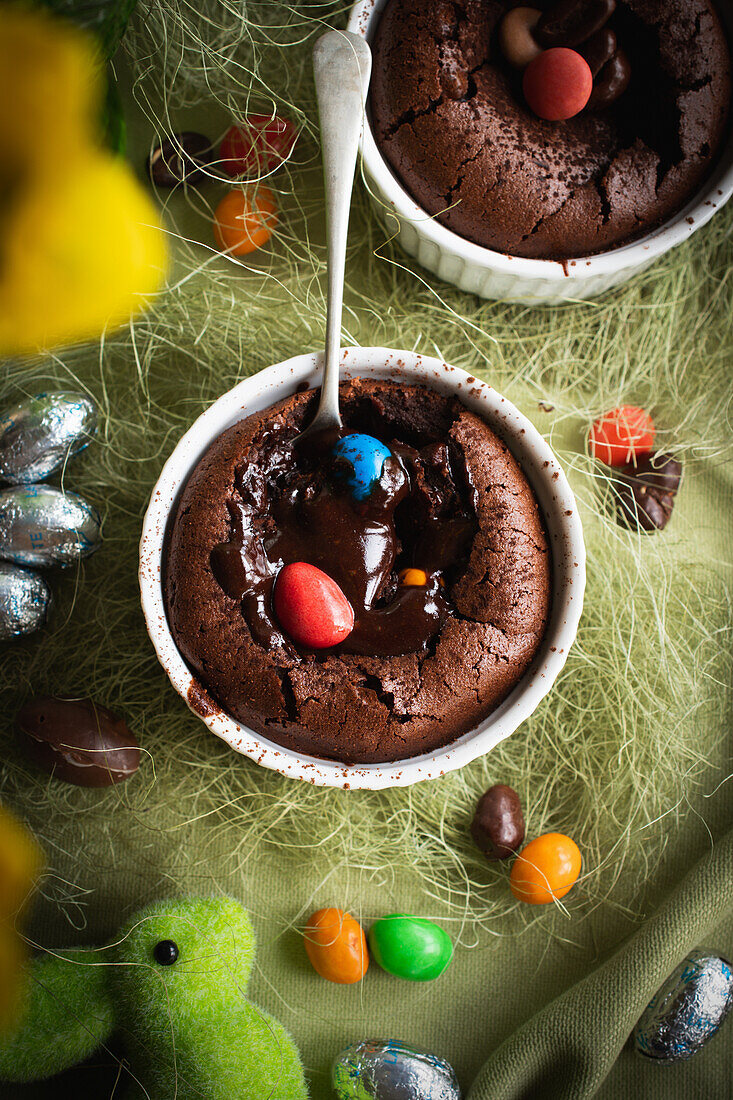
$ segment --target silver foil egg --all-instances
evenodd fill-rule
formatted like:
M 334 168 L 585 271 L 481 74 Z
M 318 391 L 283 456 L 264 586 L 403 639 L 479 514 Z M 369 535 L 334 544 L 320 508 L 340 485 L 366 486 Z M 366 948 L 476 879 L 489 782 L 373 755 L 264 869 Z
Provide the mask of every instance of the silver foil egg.
M 42 577 L 35 573 L 4 562 L 0 562 L 0 640 L 6 640 L 10 638 L 31 633 L 42 626 L 46 620 L 51 601 L 50 590 Z
M 84 449 L 93 438 L 97 425 L 97 410 L 95 404 L 83 394 L 63 392 L 52 392 L 38 394 L 6 410 L 0 418 L 0 479 L 13 483 L 29 483 L 44 479 L 62 466 L 69 458 Z
M 47 566 L 57 565 L 67 566 L 93 553 L 100 544 L 100 518 L 96 510 L 77 494 L 64 492 L 52 486 L 41 485 L 17 486 L 0 492 L 0 557 L 22 565 Z
M 461 1100 L 461 1091 L 454 1071 L 448 1062 L 430 1053 L 397 1040 L 367 1040 L 350 1046 L 338 1056 L 332 1067 L 332 1085 L 339 1100 Z
M 727 960 L 703 948 L 697 948 L 684 959 L 658 991 L 645 1010 L 634 1031 L 635 1049 L 646 1058 L 666 1064 L 690 1058 L 716 1033 L 733 1004 L 733 968 Z

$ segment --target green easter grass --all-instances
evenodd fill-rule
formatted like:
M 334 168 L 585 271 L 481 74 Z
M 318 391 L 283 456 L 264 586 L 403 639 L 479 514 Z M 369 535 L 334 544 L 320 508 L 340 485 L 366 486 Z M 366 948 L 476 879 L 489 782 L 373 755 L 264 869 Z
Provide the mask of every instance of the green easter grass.
M 241 758 L 212 736 L 174 693 L 154 656 L 140 612 L 136 574 L 141 518 L 163 462 L 195 417 L 225 390 L 268 364 L 322 346 L 325 248 L 310 50 L 323 20 L 343 20 L 344 4 L 250 4 L 244 21 L 236 4 L 148 1 L 134 17 L 118 68 L 127 90 L 131 143 L 139 168 L 151 142 L 170 129 L 199 128 L 218 138 L 233 111 L 280 109 L 304 128 L 291 164 L 268 180 L 282 212 L 271 246 L 239 262 L 216 257 L 209 215 L 225 188 L 216 167 L 198 188 L 162 196 L 175 259 L 169 287 L 130 328 L 89 346 L 7 366 L 1 391 L 4 404 L 47 387 L 83 388 L 102 408 L 99 440 L 65 471 L 63 482 L 97 504 L 104 517 L 104 547 L 78 571 L 55 575 L 56 613 L 43 635 L 5 646 L 2 652 L 3 792 L 40 833 L 52 869 L 74 865 L 76 877 L 46 880 L 45 896 L 73 911 L 94 876 L 95 861 L 145 868 L 152 845 L 165 843 L 170 854 L 163 874 L 151 858 L 149 882 L 135 902 L 177 889 L 198 868 L 205 881 L 214 842 L 236 868 L 276 853 L 284 868 L 311 860 L 318 882 L 344 866 L 388 885 L 409 871 L 417 877 L 416 903 L 464 926 L 516 934 L 537 917 L 518 908 L 507 888 L 505 866 L 487 866 L 471 843 L 467 828 L 478 795 L 492 782 L 507 782 L 521 793 L 531 834 L 554 829 L 573 835 L 585 855 L 582 882 L 565 903 L 580 916 L 605 903 L 634 913 L 637 890 L 661 859 L 673 830 L 731 771 L 721 743 L 725 735 L 730 554 L 722 508 L 732 497 L 723 466 L 730 457 L 731 217 L 725 213 L 628 286 L 595 303 L 543 309 L 480 301 L 424 276 L 393 244 L 373 214 L 362 182 L 356 187 L 347 265 L 345 342 L 422 349 L 487 380 L 526 412 L 556 449 L 580 502 L 588 549 L 588 585 L 579 638 L 554 689 L 520 730 L 487 757 L 438 781 L 381 793 L 325 790 L 284 779 Z M 83 792 L 39 776 L 23 761 L 10 729 L 12 714 L 27 696 L 48 692 L 89 695 L 125 715 L 145 750 L 139 775 L 112 792 Z M 621 530 L 601 507 L 604 475 L 585 455 L 586 432 L 595 415 L 623 401 L 652 409 L 662 445 L 685 460 L 685 478 L 672 521 L 664 534 L 640 535 Z M 185 841 L 203 819 L 213 827 L 192 846 Z

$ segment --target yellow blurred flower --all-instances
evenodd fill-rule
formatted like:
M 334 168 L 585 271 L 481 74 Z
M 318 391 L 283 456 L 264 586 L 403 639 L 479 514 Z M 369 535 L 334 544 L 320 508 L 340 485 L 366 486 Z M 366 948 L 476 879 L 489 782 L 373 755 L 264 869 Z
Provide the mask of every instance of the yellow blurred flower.
M 41 852 L 31 835 L 9 812 L 0 806 L 0 1033 L 7 1031 L 14 1022 L 15 1015 L 21 1003 L 23 968 L 26 955 L 23 943 L 15 927 L 15 921 L 25 906 L 42 865 Z
M 102 92 L 100 61 L 91 38 L 57 18 L 11 6 L 0 6 L 0 354 L 9 355 L 96 337 L 106 328 L 124 324 L 162 284 L 168 262 L 164 235 L 154 203 L 123 161 L 99 147 L 97 139 L 98 109 Z

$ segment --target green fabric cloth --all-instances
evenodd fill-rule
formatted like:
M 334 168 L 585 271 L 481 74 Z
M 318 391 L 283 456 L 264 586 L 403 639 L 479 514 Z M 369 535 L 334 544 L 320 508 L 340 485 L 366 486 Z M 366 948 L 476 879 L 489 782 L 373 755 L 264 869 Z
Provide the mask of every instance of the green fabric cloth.
M 672 893 L 662 907 L 609 960 L 537 1013 L 500 1046 L 483 1066 L 470 1091 L 468 1100 L 582 1100 L 596 1095 L 622 1051 L 639 1016 L 670 972 L 694 946 L 705 945 L 723 918 L 733 910 L 733 831 L 706 856 Z M 715 1083 L 711 1066 L 707 1096 L 730 1096 L 731 1069 L 720 1065 Z M 651 1067 L 659 1076 L 659 1084 L 664 1088 L 677 1067 Z

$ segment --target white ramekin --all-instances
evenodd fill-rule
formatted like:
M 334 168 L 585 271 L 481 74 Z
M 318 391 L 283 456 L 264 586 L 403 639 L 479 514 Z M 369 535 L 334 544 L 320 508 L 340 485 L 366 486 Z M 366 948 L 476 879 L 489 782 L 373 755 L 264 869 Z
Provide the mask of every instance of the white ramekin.
M 701 191 L 663 226 L 630 244 L 607 252 L 562 262 L 514 257 L 469 242 L 432 218 L 404 190 L 378 149 L 367 120 L 361 143 L 364 170 L 376 211 L 390 233 L 419 264 L 443 280 L 480 297 L 530 304 L 554 304 L 592 298 L 629 280 L 705 224 L 733 193 L 733 129 L 716 167 Z M 352 7 L 348 29 L 371 40 L 381 11 L 389 0 L 359 0 Z M 721 6 L 721 15 L 733 37 L 733 7 Z
M 553 560 L 553 606 L 548 630 L 534 662 L 505 701 L 476 728 L 441 750 L 391 763 L 352 766 L 303 755 L 283 747 L 245 727 L 226 714 L 200 705 L 201 691 L 174 642 L 166 618 L 162 581 L 163 556 L 167 526 L 179 494 L 199 460 L 217 437 L 238 420 L 289 395 L 305 382 L 310 387 L 320 384 L 321 356 L 305 354 L 265 369 L 227 392 L 197 419 L 170 456 L 153 491 L 143 525 L 139 574 L 143 614 L 157 655 L 173 686 L 211 730 L 242 754 L 289 777 L 303 779 L 319 785 L 375 789 L 412 784 L 458 768 L 484 754 L 519 727 L 547 693 L 563 666 L 577 631 L 585 584 L 585 552 L 581 525 L 574 496 L 552 450 L 526 417 L 490 386 L 441 361 L 412 352 L 373 348 L 343 349 L 341 377 L 376 377 L 422 384 L 459 397 L 463 404 L 485 419 L 504 440 L 521 465 L 538 498 L 550 537 Z

